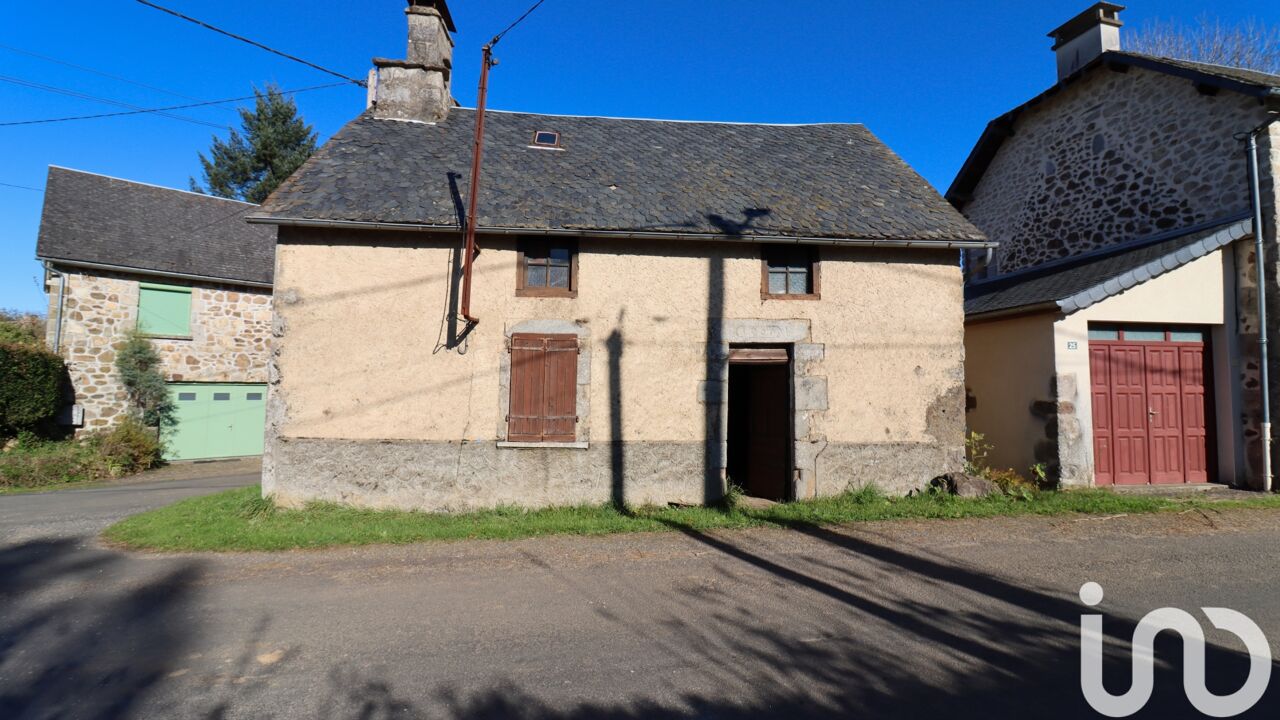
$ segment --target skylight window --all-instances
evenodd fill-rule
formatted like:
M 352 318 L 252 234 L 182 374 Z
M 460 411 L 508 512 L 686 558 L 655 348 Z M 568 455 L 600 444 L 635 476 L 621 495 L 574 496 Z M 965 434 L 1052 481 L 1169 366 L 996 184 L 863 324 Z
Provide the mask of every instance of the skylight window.
M 533 138 L 532 145 L 539 147 L 547 147 L 556 148 L 560 146 L 560 137 L 558 132 L 552 131 L 541 130 L 535 132 Z

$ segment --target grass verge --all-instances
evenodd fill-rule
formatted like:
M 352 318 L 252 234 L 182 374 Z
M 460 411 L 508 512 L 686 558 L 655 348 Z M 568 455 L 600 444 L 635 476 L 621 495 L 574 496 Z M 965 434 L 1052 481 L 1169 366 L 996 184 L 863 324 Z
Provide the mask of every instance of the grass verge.
M 528 510 L 512 508 L 457 514 L 358 509 L 320 502 L 299 510 L 280 509 L 261 497 L 258 485 L 191 499 L 125 519 L 105 530 L 106 540 L 129 548 L 168 551 L 274 551 L 303 548 L 471 539 L 508 539 L 561 534 L 587 535 L 675 530 L 707 530 L 771 526 L 826 525 L 865 521 L 916 518 L 953 518 L 1028 515 L 1146 513 L 1210 506 L 1223 509 L 1247 507 L 1280 508 L 1280 497 L 1266 496 L 1240 501 L 1214 501 L 1147 497 L 1092 490 L 1038 493 L 1022 500 L 1003 496 L 971 500 L 929 495 L 890 498 L 872 490 L 760 509 L 643 507 L 624 512 L 608 505 Z

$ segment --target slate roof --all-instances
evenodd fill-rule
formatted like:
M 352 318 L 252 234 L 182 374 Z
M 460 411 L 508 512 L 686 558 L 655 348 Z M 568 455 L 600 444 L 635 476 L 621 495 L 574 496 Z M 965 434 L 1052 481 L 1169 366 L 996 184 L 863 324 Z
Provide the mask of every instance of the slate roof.
M 1006 138 L 1013 134 L 1017 119 L 1024 111 L 1045 101 L 1102 66 L 1135 67 L 1185 78 L 1197 84 L 1236 92 L 1256 97 L 1270 108 L 1280 110 L 1280 75 L 1224 66 L 1122 51 L 1108 51 L 1030 100 L 990 121 L 946 193 L 946 198 L 957 207 L 963 208 Z
M 965 311 L 968 318 L 1000 311 L 1043 309 L 1072 313 L 1190 262 L 1251 234 L 1251 220 L 1237 218 L 1191 231 L 1182 230 L 1159 235 L 1059 262 L 983 281 L 970 282 L 965 289 Z
M 856 124 L 772 125 L 666 121 L 489 112 L 477 228 L 764 236 L 799 238 L 984 242 L 986 237 L 943 200 L 935 190 L 864 127 Z M 267 200 L 255 217 L 259 219 L 393 223 L 458 228 L 465 211 L 475 114 L 473 109 L 454 108 L 445 121 L 433 124 L 377 119 L 366 113 L 348 124 Z M 544 130 L 560 132 L 561 149 L 530 148 L 534 132 Z
M 259 207 L 252 204 L 138 183 L 86 172 L 50 166 L 37 245 L 38 258 L 126 267 L 144 271 L 187 274 L 217 279 L 269 285 L 272 281 L 276 229 L 247 223 L 244 218 Z

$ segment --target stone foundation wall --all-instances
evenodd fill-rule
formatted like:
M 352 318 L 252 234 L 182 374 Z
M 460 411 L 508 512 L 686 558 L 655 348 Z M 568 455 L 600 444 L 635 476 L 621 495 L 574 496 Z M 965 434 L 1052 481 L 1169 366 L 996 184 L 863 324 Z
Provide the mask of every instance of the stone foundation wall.
M 611 502 L 620 498 L 629 505 L 698 504 L 719 499 L 718 494 L 708 498 L 704 481 L 708 461 L 714 462 L 703 443 L 592 443 L 587 449 L 533 448 L 501 448 L 493 441 L 439 443 L 407 441 L 362 441 L 276 437 L 270 440 L 273 465 L 271 492 L 279 504 L 291 507 L 318 500 L 374 508 L 393 508 L 427 511 L 465 511 L 509 505 L 531 508 Z M 957 468 L 961 461 L 954 446 L 926 443 L 889 443 L 881 444 L 828 444 L 817 457 L 817 493 L 826 496 L 874 484 L 889 493 L 902 494 L 925 485 L 943 467 Z
M 136 324 L 140 282 L 156 279 L 109 273 L 88 274 L 66 269 L 66 290 L 64 298 L 60 354 L 66 359 L 77 403 L 84 407 L 84 430 L 109 428 L 128 412 L 128 402 L 115 370 L 116 347 Z M 195 285 L 191 302 L 191 339 L 158 338 L 152 341 L 161 357 L 166 378 L 172 381 L 266 383 L 272 309 L 270 292 L 225 285 Z M 55 344 L 60 278 L 51 275 L 45 288 L 50 300 L 45 340 L 51 348 Z

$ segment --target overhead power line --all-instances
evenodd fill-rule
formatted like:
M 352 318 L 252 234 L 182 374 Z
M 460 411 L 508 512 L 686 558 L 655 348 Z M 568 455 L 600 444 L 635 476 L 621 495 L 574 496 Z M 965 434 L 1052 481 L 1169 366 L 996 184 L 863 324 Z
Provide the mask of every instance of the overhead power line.
M 26 184 L 14 184 L 11 182 L 0 182 L 0 187 L 16 187 L 20 190 L 34 190 L 37 192 L 44 192 L 46 188 L 26 186 Z
M 0 49 L 72 68 L 131 85 L 177 97 L 194 101 L 199 99 L 184 94 L 136 81 L 89 67 L 73 63 L 4 44 L 0 44 Z
M 165 111 L 148 110 L 137 105 L 91 95 L 77 91 L 59 87 L 8 76 L 0 75 L 0 81 L 53 93 L 114 106 L 129 108 L 135 111 L 155 112 L 163 116 L 191 123 L 219 129 L 227 129 L 227 125 L 170 113 Z
M 505 29 L 499 33 L 491 40 L 490 44 L 495 45 L 510 31 L 522 22 L 538 8 L 546 0 L 537 0 L 527 11 L 513 22 Z
M 88 115 L 18 121 L 0 122 L 0 127 L 7 126 L 29 125 L 117 117 L 153 113 L 163 114 L 169 111 L 217 105 L 257 99 L 255 95 L 248 96 L 157 108 L 140 108 L 136 110 Z M 330 83 L 322 85 L 279 91 L 283 95 L 287 95 L 335 87 L 345 86 L 347 83 Z M 227 126 L 213 125 L 221 129 Z M 0 80 L 7 80 L 2 75 Z
M 362 87 L 367 87 L 367 82 L 354 78 L 268 46 L 248 38 L 219 28 L 205 22 L 176 11 L 146 0 L 136 0 L 141 4 L 174 16 L 212 31 L 248 44 L 258 48 L 339 78 Z

